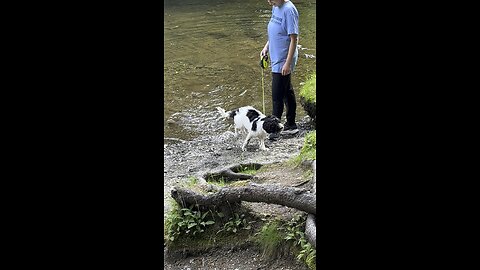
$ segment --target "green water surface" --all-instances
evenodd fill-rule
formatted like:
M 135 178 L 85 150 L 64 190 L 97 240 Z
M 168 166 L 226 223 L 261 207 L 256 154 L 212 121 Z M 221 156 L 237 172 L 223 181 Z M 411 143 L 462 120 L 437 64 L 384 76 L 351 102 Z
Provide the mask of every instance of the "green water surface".
M 271 13 L 271 8 L 266 1 L 258 0 L 226 1 L 216 0 L 164 0 L 164 142 L 173 141 L 169 138 L 187 140 L 204 135 L 215 135 L 227 130 L 229 123 L 217 120 L 216 105 L 228 110 L 249 105 L 263 111 L 262 92 L 262 71 L 259 65 L 259 54 L 267 39 L 267 26 Z M 299 102 L 298 94 L 301 86 L 316 68 L 316 1 L 293 1 L 300 13 L 299 58 L 292 80 L 297 98 L 297 120 L 306 115 Z M 267 115 L 271 113 L 271 71 L 267 69 L 264 73 L 265 109 Z M 281 121 L 285 122 L 285 111 Z

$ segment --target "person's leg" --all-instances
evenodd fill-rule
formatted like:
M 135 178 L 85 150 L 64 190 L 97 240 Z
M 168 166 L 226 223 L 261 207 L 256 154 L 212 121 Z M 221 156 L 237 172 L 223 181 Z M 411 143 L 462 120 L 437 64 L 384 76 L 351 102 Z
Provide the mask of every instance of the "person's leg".
M 284 93 L 285 93 L 283 84 L 282 79 L 281 73 L 273 73 L 272 71 L 272 115 L 276 116 L 279 119 L 281 119 L 283 113 L 284 99 Z M 270 140 L 275 140 L 280 137 L 278 132 L 276 133 L 272 133 L 268 136 Z
M 287 125 L 291 125 L 289 126 L 295 125 L 296 109 L 296 102 L 295 95 L 293 87 L 291 83 L 291 74 L 290 74 L 286 76 L 285 77 L 285 86 L 286 92 L 284 96 L 285 100 L 286 112 Z
M 272 115 L 276 116 L 280 120 L 283 113 L 284 95 L 284 86 L 282 81 L 282 77 L 281 73 L 272 73 Z

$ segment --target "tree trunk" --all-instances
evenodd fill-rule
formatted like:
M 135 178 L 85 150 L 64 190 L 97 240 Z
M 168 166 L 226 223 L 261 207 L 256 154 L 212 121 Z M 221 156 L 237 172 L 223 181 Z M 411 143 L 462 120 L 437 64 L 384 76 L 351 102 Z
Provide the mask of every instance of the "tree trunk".
M 306 221 L 305 232 L 306 237 L 310 244 L 316 248 L 316 224 L 315 215 L 309 214 Z M 316 194 L 316 161 L 313 161 L 312 165 L 313 173 L 313 178 L 312 180 L 313 184 L 312 191 L 315 196 Z
M 178 187 L 174 187 L 171 192 L 172 197 L 176 202 L 185 207 L 189 205 L 196 204 L 200 206 L 212 206 L 223 205 L 227 203 L 237 203 L 241 201 L 256 202 L 261 202 L 281 205 L 294 208 L 312 214 L 316 214 L 316 196 L 305 189 L 296 188 L 277 185 L 260 185 L 251 183 L 247 186 L 239 187 L 223 188 L 212 194 L 201 194 L 185 188 Z

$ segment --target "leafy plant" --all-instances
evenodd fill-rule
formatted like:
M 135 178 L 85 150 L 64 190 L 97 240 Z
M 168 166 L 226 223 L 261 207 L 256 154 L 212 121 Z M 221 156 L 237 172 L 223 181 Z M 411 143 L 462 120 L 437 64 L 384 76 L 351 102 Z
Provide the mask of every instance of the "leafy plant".
M 218 234 L 222 232 L 228 232 L 235 233 L 241 229 L 249 230 L 251 229 L 251 225 L 254 221 L 247 222 L 247 221 L 244 214 L 242 214 L 239 216 L 236 212 L 233 217 L 230 217 L 228 221 L 224 224 L 223 228 L 216 233 Z M 218 213 L 219 217 L 223 217 L 224 216 L 222 213 Z
M 215 223 L 213 219 L 213 213 L 209 211 L 203 213 L 199 210 L 193 210 L 193 205 L 188 208 L 180 208 L 178 204 L 176 204 L 172 211 L 168 214 L 165 225 L 166 229 L 166 237 L 168 241 L 174 241 L 182 236 L 194 236 L 205 231 L 206 227 Z M 212 219 L 207 219 L 209 212 Z
M 304 226 L 305 222 L 305 218 L 300 215 L 295 215 L 293 218 L 284 225 L 279 228 L 279 230 L 284 231 L 285 235 L 284 239 L 288 241 L 293 240 L 294 242 L 299 240 L 304 234 L 302 230 Z
M 306 219 L 306 215 L 296 215 L 283 226 L 278 229 L 284 231 L 285 235 L 284 239 L 293 243 L 293 245 L 298 247 L 300 251 L 297 256 L 297 260 L 303 260 L 310 269 L 315 269 L 316 265 L 315 259 L 316 255 L 316 251 L 310 243 L 306 240 L 305 233 L 303 232 L 305 225 Z
M 299 241 L 299 244 L 301 248 L 299 255 L 297 256 L 297 260 L 302 260 L 302 258 L 310 269 L 315 269 L 315 264 L 316 264 L 315 260 L 316 256 L 316 251 L 312 246 L 303 236 Z

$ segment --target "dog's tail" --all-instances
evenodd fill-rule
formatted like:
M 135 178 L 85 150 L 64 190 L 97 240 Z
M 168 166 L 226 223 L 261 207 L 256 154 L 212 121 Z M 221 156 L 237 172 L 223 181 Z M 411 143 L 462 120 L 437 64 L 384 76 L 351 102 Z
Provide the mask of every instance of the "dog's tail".
M 230 112 L 226 112 L 225 110 L 219 107 L 216 107 L 216 108 L 221 115 L 222 118 L 226 118 L 230 117 Z

